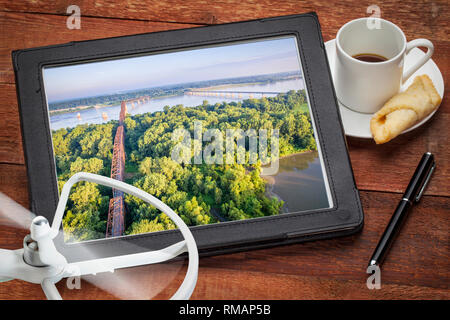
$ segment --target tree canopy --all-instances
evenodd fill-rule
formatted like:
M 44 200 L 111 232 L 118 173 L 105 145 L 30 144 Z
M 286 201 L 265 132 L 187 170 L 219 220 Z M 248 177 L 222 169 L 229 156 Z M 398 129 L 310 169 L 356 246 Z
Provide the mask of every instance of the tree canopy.
M 266 191 L 266 180 L 261 177 L 261 163 L 225 164 L 181 164 L 171 159 L 171 152 L 177 142 L 171 139 L 175 129 L 183 127 L 194 137 L 194 120 L 200 121 L 204 130 L 214 128 L 224 133 L 227 129 L 257 130 L 262 129 L 279 129 L 279 144 L 280 156 L 316 149 L 316 145 L 304 89 L 281 94 L 272 98 L 248 99 L 241 102 L 205 103 L 195 107 L 166 106 L 163 111 L 127 116 L 125 120 L 126 181 L 158 198 L 167 204 L 190 226 L 267 216 L 279 214 L 284 203 L 274 197 L 270 197 Z M 75 173 L 81 171 L 110 176 L 113 141 L 118 122 L 112 121 L 105 124 L 89 125 L 79 125 L 73 128 L 53 131 L 53 140 L 59 187 Z M 71 193 L 63 223 L 67 239 L 74 241 L 101 238 L 105 235 L 109 201 L 112 194 L 109 188 L 83 182 L 77 184 Z M 155 208 L 132 196 L 126 194 L 126 235 L 172 229 L 176 226 L 168 217 Z M 244 145 L 248 152 L 249 141 Z

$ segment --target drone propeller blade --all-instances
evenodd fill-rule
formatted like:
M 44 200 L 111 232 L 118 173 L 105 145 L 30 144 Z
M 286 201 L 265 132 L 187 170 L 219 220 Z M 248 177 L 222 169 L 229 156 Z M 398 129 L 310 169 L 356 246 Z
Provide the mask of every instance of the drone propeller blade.
M 126 241 L 126 244 L 131 251 L 142 252 L 127 256 L 126 260 L 119 256 L 99 259 L 97 255 L 89 249 L 89 246 L 80 246 L 81 253 L 85 260 L 69 264 L 68 269 L 78 269 L 74 274 L 80 274 L 83 280 L 87 282 L 86 286 L 92 290 L 94 286 L 104 294 L 99 293 L 99 298 L 103 299 L 105 293 L 116 299 L 151 299 L 165 289 L 177 275 L 182 268 L 184 261 L 180 260 L 173 261 L 169 263 L 149 266 L 155 264 L 170 260 L 186 250 L 184 241 L 175 244 L 163 250 L 143 252 L 141 248 Z M 65 298 L 70 298 L 71 295 L 76 296 L 76 292 L 63 290 L 69 295 Z M 119 238 L 115 241 L 125 241 Z M 72 280 L 69 278 L 67 283 Z
M 161 277 L 159 271 L 156 275 L 152 272 L 139 272 L 144 268 L 155 268 L 141 265 L 166 261 L 188 250 L 189 261 L 185 278 L 172 298 L 177 299 L 186 299 L 190 297 L 196 285 L 198 270 L 198 252 L 196 244 L 191 232 L 179 215 L 162 202 L 149 194 L 135 187 L 120 181 L 91 173 L 79 172 L 71 177 L 64 185 L 53 222 L 52 228 L 58 230 L 63 220 L 65 206 L 69 196 L 70 190 L 74 184 L 80 181 L 86 181 L 117 189 L 128 194 L 139 198 L 152 205 L 168 216 L 178 228 L 185 240 L 179 243 L 163 249 L 156 255 L 158 259 L 145 259 L 147 255 L 142 256 L 138 253 L 146 252 L 151 256 L 147 248 L 136 248 L 127 252 L 136 252 L 138 256 L 133 256 L 128 264 L 123 262 L 131 257 L 129 255 L 116 259 L 104 260 L 106 267 L 98 269 L 90 264 L 85 265 L 88 274 L 103 271 L 110 271 L 117 268 L 125 268 L 114 273 L 110 280 L 105 281 L 97 276 L 88 276 L 90 282 L 105 292 L 111 293 L 113 297 L 141 299 L 152 297 L 157 293 L 153 290 L 160 287 L 156 280 L 164 279 L 162 288 L 167 287 L 168 278 L 175 278 L 176 273 L 173 269 L 181 270 L 183 261 L 179 260 L 169 264 L 165 264 L 160 268 L 165 276 Z M 104 230 L 96 237 L 92 236 L 93 227 L 86 224 L 79 227 L 88 229 L 80 231 L 78 227 L 74 232 L 68 231 L 64 238 L 68 243 L 72 240 L 81 241 L 87 236 L 89 240 L 104 239 L 106 235 Z M 78 255 L 79 249 L 87 250 L 83 255 L 84 260 L 96 260 L 96 253 L 91 251 L 94 246 L 82 245 L 72 247 L 72 252 Z M 110 245 L 122 247 L 130 246 L 130 242 L 117 238 Z M 71 278 L 77 275 L 77 270 L 66 270 L 65 276 Z M 120 246 L 116 241 L 125 241 Z M 78 275 L 83 275 L 80 267 Z M 103 272 L 99 275 L 109 275 Z M 73 289 L 68 283 L 68 289 Z M 132 268 L 131 272 L 125 269 Z M 70 222 L 68 229 L 72 228 Z M 76 267 L 76 262 L 72 266 Z M 71 264 L 66 267 L 70 268 Z
M 89 260 L 79 262 L 72 264 L 78 268 L 81 275 L 101 273 L 102 272 L 111 272 L 118 269 L 133 267 L 164 262 L 172 259 L 176 257 L 180 254 L 186 251 L 185 241 L 182 241 L 161 250 L 150 251 L 131 254 L 124 256 L 119 256 L 97 259 L 91 256 Z
M 169 286 L 171 293 L 167 295 L 170 297 L 175 291 L 170 284 L 174 281 L 182 266 L 182 262 L 178 261 L 168 265 L 166 264 L 162 265 L 142 266 L 125 269 L 120 269 L 113 272 L 115 273 L 101 273 L 94 275 L 88 275 L 82 276 L 82 280 L 86 282 L 86 287 L 94 287 L 101 292 L 96 299 L 105 299 L 105 294 L 114 299 L 127 300 L 151 300 Z
M 30 229 L 31 221 L 37 216 L 4 194 L 0 192 L 0 224 L 13 227 L 25 229 Z

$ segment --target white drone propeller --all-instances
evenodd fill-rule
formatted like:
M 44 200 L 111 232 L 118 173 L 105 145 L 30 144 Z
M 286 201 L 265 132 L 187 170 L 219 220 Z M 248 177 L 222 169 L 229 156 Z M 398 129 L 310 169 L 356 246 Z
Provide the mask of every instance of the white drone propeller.
M 55 284 L 63 278 L 67 278 L 113 271 L 119 269 L 154 264 L 170 260 L 187 251 L 189 259 L 188 267 L 184 280 L 171 299 L 189 299 L 196 285 L 198 272 L 198 250 L 192 233 L 180 217 L 169 207 L 153 196 L 135 187 L 120 181 L 95 174 L 81 172 L 72 176 L 64 185 L 56 211 L 51 228 L 46 218 L 35 215 L 0 192 L 0 215 L 7 218 L 9 225 L 26 229 L 30 228 L 30 234 L 25 237 L 22 249 L 14 250 L 0 249 L 0 282 L 15 279 L 20 279 L 32 283 L 41 284 L 43 291 L 48 299 L 62 299 Z M 53 240 L 58 236 L 70 190 L 74 184 L 81 181 L 87 181 L 117 189 L 139 198 L 152 205 L 167 215 L 179 229 L 183 236 L 184 240 L 160 250 L 97 259 L 86 247 L 82 247 L 86 260 L 72 263 L 68 263 L 65 257 L 57 251 Z M 91 279 L 87 280 L 100 288 L 111 291 L 111 287 L 104 282 Z

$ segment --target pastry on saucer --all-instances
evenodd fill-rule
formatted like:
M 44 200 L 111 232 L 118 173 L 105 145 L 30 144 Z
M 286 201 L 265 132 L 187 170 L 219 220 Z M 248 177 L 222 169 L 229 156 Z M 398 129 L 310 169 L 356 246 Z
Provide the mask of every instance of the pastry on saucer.
M 370 128 L 374 139 L 377 144 L 385 143 L 391 140 L 426 117 L 435 109 L 440 105 L 441 99 L 430 78 L 426 75 L 421 75 L 416 77 L 411 85 L 403 92 L 397 94 L 387 101 L 383 107 L 377 112 L 373 116 L 370 123 Z

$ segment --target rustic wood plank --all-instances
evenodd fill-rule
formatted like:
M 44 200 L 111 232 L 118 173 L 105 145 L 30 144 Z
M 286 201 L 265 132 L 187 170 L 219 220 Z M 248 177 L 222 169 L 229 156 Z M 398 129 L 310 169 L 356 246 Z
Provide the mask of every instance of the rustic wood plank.
M 27 207 L 29 206 L 28 191 L 28 182 L 25 165 L 17 165 L 0 163 L 0 191 L 10 197 L 23 206 Z
M 366 214 L 364 231 L 354 236 L 212 257 L 202 258 L 198 284 L 193 299 L 442 299 L 449 299 L 449 246 L 447 214 L 450 210 L 449 189 L 449 174 L 448 128 L 450 109 L 447 90 L 439 112 L 426 125 L 383 146 L 375 146 L 370 140 L 348 139 L 351 159 L 358 187 L 365 190 L 403 192 L 414 167 L 423 152 L 428 151 L 436 153 L 438 167 L 426 194 L 439 196 L 425 196 L 419 206 L 415 207 L 390 253 L 382 270 L 382 290 L 367 290 L 366 285 L 365 265 L 398 200 L 399 194 L 361 191 L 362 202 Z M 0 192 L 4 192 L 28 207 L 27 179 L 21 143 L 19 121 L 10 56 L 10 50 L 51 44 L 192 26 L 165 22 L 178 22 L 210 24 L 260 18 L 316 10 L 319 14 L 325 41 L 333 38 L 340 26 L 348 20 L 366 15 L 365 8 L 373 2 L 364 0 L 356 4 L 350 0 L 326 2 L 310 1 L 214 1 L 195 0 L 188 3 L 174 0 L 149 4 L 142 1 L 64 1 L 50 2 L 39 0 L 16 2 L 0 0 L 0 89 L 3 98 L 0 107 Z M 403 28 L 409 40 L 424 36 L 434 42 L 436 49 L 433 58 L 443 72 L 445 83 L 449 80 L 450 63 L 448 33 L 449 7 L 447 1 L 378 1 L 383 18 L 391 20 Z M 168 298 L 176 289 L 184 277 L 185 266 L 167 264 L 143 270 L 138 275 L 160 291 L 154 298 Z M 0 284 L 0 299 L 44 299 L 41 288 L 18 280 Z M 26 231 L 4 226 L 0 228 L 0 248 L 18 249 Z M 65 9 L 70 4 L 80 4 L 82 12 L 82 30 L 65 29 Z M 83 282 L 83 287 L 90 290 L 77 292 L 72 297 L 88 299 L 113 298 Z M 27 14 L 14 12 L 32 12 L 44 14 Z M 0 226 L 6 222 L 0 218 Z
M 221 256 L 204 258 L 201 262 L 201 267 L 216 267 L 220 266 L 225 269 L 231 269 L 280 274 L 328 277 L 339 280 L 349 280 L 363 282 L 367 278 L 365 272 L 371 255 L 399 200 L 399 195 L 376 192 L 361 192 L 361 198 L 365 215 L 365 223 L 362 232 L 353 236 L 310 242 Z M 448 235 L 449 223 L 447 215 L 450 209 L 449 199 L 445 197 L 433 197 L 427 196 L 410 213 L 410 215 L 385 261 L 382 271 L 382 282 L 398 285 L 407 285 L 434 287 L 444 289 L 449 289 L 449 240 Z
M 193 27 L 195 25 L 141 21 L 129 21 L 117 19 L 89 18 L 83 18 L 82 28 L 78 30 L 75 29 L 71 30 L 66 27 L 66 21 L 67 17 L 63 16 L 38 14 L 8 13 L 0 12 L 0 24 L 2 28 L 0 35 L 0 83 L 14 83 L 14 73 L 12 68 L 11 55 L 12 50 L 65 43 L 72 41 L 77 41 L 119 36 L 142 33 Z
M 401 136 L 384 145 L 377 145 L 371 140 L 347 138 L 354 173 L 358 188 L 362 190 L 377 190 L 393 192 L 403 192 L 406 187 L 418 161 L 423 153 L 429 151 L 435 153 L 437 162 L 437 168 L 429 185 L 424 194 L 437 195 L 450 196 L 450 186 L 448 182 L 450 178 L 450 151 L 445 142 L 450 140 L 448 125 L 450 118 L 450 111 L 449 94 L 447 94 L 438 112 L 428 123 L 410 133 Z M 6 84 L 0 84 L 0 89 L 3 94 L 3 98 L 0 102 L 0 163 L 24 164 L 24 157 L 22 147 L 19 117 L 14 85 Z
M 191 27 L 193 25 L 139 21 L 130 21 L 113 19 L 93 18 L 84 18 L 83 23 L 83 27 L 79 30 L 70 30 L 66 28 L 66 17 L 62 16 L 35 14 L 26 14 L 8 13 L 0 12 L 0 22 L 3 31 L 0 35 L 0 82 L 14 83 L 14 76 L 11 61 L 11 50 L 26 48 L 84 40 L 140 33 L 174 29 L 179 28 Z M 450 68 L 450 57 L 446 54 L 450 48 L 450 42 L 446 37 L 442 39 L 435 37 L 434 43 L 436 48 L 433 58 L 441 69 L 447 83 L 448 77 L 448 71 Z M 337 31 L 339 25 L 336 26 L 331 33 L 323 26 L 324 41 L 332 39 Z M 427 35 L 419 33 L 409 37 L 410 39 L 420 37 L 424 37 Z
M 315 299 L 450 299 L 449 290 L 443 289 L 409 285 L 399 285 L 381 282 L 381 290 L 368 290 L 365 281 L 343 280 L 337 280 L 332 278 L 298 275 L 290 275 L 240 270 L 233 270 L 218 268 L 205 267 L 200 269 L 198 282 L 195 290 L 191 298 L 195 299 L 243 300 L 248 299 L 282 299 L 286 300 Z M 130 275 L 133 282 L 129 287 L 123 286 L 124 290 L 132 290 L 134 285 L 140 281 L 140 285 L 145 284 L 149 290 L 142 290 L 140 298 L 167 299 L 173 294 L 180 284 L 184 276 L 184 272 L 179 272 L 175 275 L 161 269 L 151 274 L 134 276 Z M 22 281 L 16 280 L 0 284 L 0 299 L 41 299 L 45 298 L 39 285 L 28 284 Z M 68 290 L 62 280 L 58 285 L 63 299 L 77 299 L 96 300 L 113 299 L 117 297 L 87 283 L 82 281 L 80 290 Z M 126 292 L 121 297 L 135 296 L 130 292 Z M 160 281 L 168 279 L 167 283 Z
M 16 89 L 14 84 L 0 84 L 0 91 L 2 94 L 2 98 L 0 101 L 0 163 L 24 164 L 24 156 L 21 135 L 20 121 L 17 102 Z
M 24 207 L 29 208 L 28 187 L 26 169 L 24 165 L 0 164 L 0 192 L 5 194 L 13 199 Z M 0 216 L 0 248 L 9 249 L 17 249 L 21 247 L 21 239 L 30 232 L 20 229 L 11 226 L 11 222 L 1 215 Z
M 365 226 L 362 232 L 353 236 L 298 244 L 212 257 L 202 258 L 200 262 L 199 288 L 194 297 L 222 299 L 241 298 L 284 298 L 288 299 L 301 298 L 357 298 L 361 299 L 394 298 L 449 298 L 449 243 L 448 238 L 449 222 L 447 215 L 450 209 L 449 198 L 425 196 L 419 205 L 413 209 L 383 267 L 382 274 L 382 291 L 370 291 L 364 286 L 367 278 L 365 271 L 367 262 L 399 199 L 399 195 L 377 192 L 361 192 L 362 203 L 365 211 Z M 164 274 L 163 278 L 172 281 L 162 293 L 158 293 L 156 297 L 165 298 L 175 291 L 184 274 L 179 261 L 171 270 L 164 267 L 139 272 L 139 276 L 154 282 L 153 274 L 171 271 L 172 275 Z M 23 198 L 26 177 L 22 174 L 17 173 L 8 180 L 0 180 L 0 191 L 4 192 L 26 205 L 28 201 Z M 0 243 L 4 248 L 14 249 L 20 247 L 25 231 L 0 226 Z M 40 297 L 39 289 L 22 282 L 15 281 L 10 285 L 16 288 L 15 298 L 27 298 Z M 79 293 L 84 298 L 105 298 L 104 292 L 94 290 L 95 294 Z M 0 298 L 11 298 L 10 290 L 2 284 L 0 288 Z M 273 286 L 267 285 L 275 280 L 280 287 L 287 289 L 284 294 Z M 19 166 L 10 166 L 0 171 L 0 177 L 6 177 L 5 172 Z M 154 288 L 164 289 L 163 282 L 155 284 Z M 239 285 L 245 278 L 252 279 L 245 282 L 245 286 Z M 235 283 L 234 289 L 230 291 L 229 283 Z M 299 289 L 291 291 L 291 285 Z
M 448 159 L 450 159 L 450 150 L 447 145 L 450 138 L 448 127 L 450 120 L 450 115 L 447 111 L 450 107 L 447 94 L 441 108 L 430 121 L 412 132 L 402 135 L 383 145 L 376 145 L 373 140 L 359 139 L 347 137 L 348 146 L 353 169 L 358 188 L 362 190 L 380 190 L 394 192 L 404 192 L 423 153 L 428 152 L 434 153 L 436 160 L 436 170 L 426 190 L 426 194 L 450 196 L 450 168 Z
M 14 83 L 14 78 L 11 66 L 10 50 L 75 41 L 108 37 L 189 27 L 193 24 L 166 23 L 133 20 L 111 19 L 83 17 L 81 30 L 69 30 L 66 26 L 66 16 L 57 14 L 64 14 L 67 5 L 66 1 L 56 3 L 26 2 L 8 2 L 2 5 L 0 0 L 0 6 L 6 11 L 53 13 L 52 15 L 38 14 L 32 14 L 0 13 L 0 23 L 5 31 L 0 34 L 0 42 L 9 46 L 0 45 L 0 82 Z M 392 10 L 398 3 L 394 1 L 386 3 L 384 7 L 391 8 L 387 12 L 394 16 L 382 16 L 387 19 L 391 19 L 404 29 L 406 35 L 409 40 L 421 37 L 426 37 L 433 41 L 436 47 L 436 51 L 433 58 L 437 62 L 439 67 L 444 71 L 450 69 L 450 59 L 446 53 L 450 48 L 447 35 L 449 30 L 447 23 L 448 11 L 447 7 L 434 2 L 423 6 L 423 13 L 415 5 L 414 10 Z M 334 38 L 340 26 L 350 19 L 365 16 L 365 5 L 360 6 L 362 11 L 351 10 L 350 16 L 341 12 L 355 6 L 352 0 L 348 3 L 342 2 L 328 3 L 318 7 L 324 40 L 326 41 Z M 232 20 L 224 20 L 219 22 L 228 22 L 267 17 L 278 15 L 305 12 L 314 8 L 306 1 L 304 11 L 299 8 L 292 12 L 290 8 L 296 8 L 297 4 L 286 2 L 269 5 L 273 7 L 278 6 L 278 10 L 262 11 L 268 14 L 263 16 L 258 10 L 244 9 L 249 14 L 240 16 L 233 13 Z M 132 19 L 136 10 L 127 11 L 128 6 L 108 2 L 108 6 L 101 3 L 95 2 L 94 12 L 99 16 L 102 12 L 101 8 L 108 8 L 112 5 L 111 14 L 119 14 L 112 17 L 124 18 L 121 14 L 127 13 L 132 15 L 127 18 Z M 233 4 L 218 2 L 214 6 L 218 11 L 222 7 Z M 137 7 L 147 10 L 153 13 L 152 6 L 142 6 L 138 4 Z M 90 9 L 93 4 L 86 1 L 81 6 Z M 183 6 L 177 8 L 177 14 L 184 12 Z M 154 4 L 165 6 L 168 2 L 155 2 Z M 425 14 L 425 19 L 416 16 L 420 13 Z M 270 4 L 261 5 L 258 1 L 258 7 L 262 5 L 262 10 Z M 198 23 L 208 23 L 199 18 Z M 446 81 L 448 72 L 444 72 Z M 171 12 L 170 8 L 163 12 Z M 109 16 L 107 11 L 104 16 Z M 158 7 L 153 9 L 162 9 Z
M 206 268 L 201 272 L 204 277 L 199 282 L 192 298 L 197 299 L 213 298 L 226 300 L 231 299 L 281 299 L 285 300 L 314 299 L 448 299 L 449 295 L 448 290 L 406 285 L 381 284 L 381 290 L 371 290 L 367 289 L 365 281 L 336 280 L 331 277 L 315 277 L 311 276 L 270 274 L 258 272 L 241 271 Z
M 401 192 L 407 183 L 410 175 L 410 168 L 403 163 L 414 163 L 423 151 L 432 151 L 440 155 L 444 154 L 448 156 L 449 150 L 441 141 L 448 141 L 448 130 L 446 130 L 450 109 L 448 102 L 448 89 L 440 110 L 433 120 L 426 125 L 411 133 L 398 138 L 383 146 L 374 147 L 373 141 L 349 139 L 350 152 L 357 182 L 359 188 L 369 190 L 380 190 L 380 183 L 384 184 L 381 190 Z M 88 18 L 86 24 L 82 30 L 69 30 L 64 28 L 64 17 L 40 15 L 16 14 L 0 14 L 0 18 L 9 32 L 4 33 L 6 43 L 10 44 L 11 48 L 0 51 L 0 82 L 14 82 L 10 58 L 10 50 L 19 48 L 35 46 L 124 34 L 131 29 L 129 33 L 160 30 L 173 25 L 171 24 L 159 24 L 131 21 L 125 22 Z M 0 116 L 0 162 L 9 163 L 24 163 L 23 153 L 21 145 L 19 118 L 17 111 L 17 104 L 13 86 L 3 86 L 4 98 L 1 103 Z M 448 161 L 443 161 L 439 167 L 426 194 L 450 195 L 449 185 L 445 183 L 449 177 Z M 440 42 L 436 47 L 435 59 L 444 69 L 448 69 L 448 57 L 446 53 L 450 47 L 450 41 Z M 384 177 L 392 172 L 399 172 L 386 182 Z M 141 31 L 135 28 L 135 23 L 140 24 Z M 399 150 L 403 153 L 401 157 L 396 157 Z M 114 28 L 121 31 L 109 31 Z M 390 161 L 395 157 L 397 161 Z
M 319 13 L 321 23 L 325 34 L 331 33 L 335 34 L 337 30 L 345 21 L 369 15 L 366 11 L 369 6 L 375 3 L 370 0 L 363 0 L 356 3 L 352 0 L 329 1 L 307 0 L 260 0 L 256 1 L 248 0 L 218 0 L 214 1 L 194 0 L 188 2 L 179 0 L 154 1 L 150 2 L 143 0 L 138 1 L 120 0 L 115 1 L 99 0 L 81 0 L 69 1 L 65 0 L 53 1 L 38 0 L 16 1 L 0 0 L 0 7 L 5 11 L 46 13 L 65 15 L 69 5 L 74 4 L 80 7 L 82 17 L 109 17 L 113 18 L 200 24 L 213 24 L 246 20 L 315 11 Z M 448 21 L 449 13 L 449 6 L 446 0 L 423 1 L 407 0 L 400 3 L 395 0 L 383 0 L 376 3 L 380 9 L 382 18 L 393 20 L 403 28 L 408 36 L 418 37 L 418 31 L 421 37 L 426 37 L 436 39 L 447 39 L 449 31 Z

